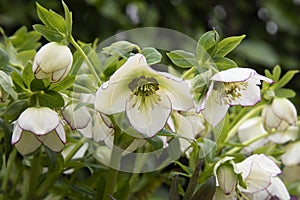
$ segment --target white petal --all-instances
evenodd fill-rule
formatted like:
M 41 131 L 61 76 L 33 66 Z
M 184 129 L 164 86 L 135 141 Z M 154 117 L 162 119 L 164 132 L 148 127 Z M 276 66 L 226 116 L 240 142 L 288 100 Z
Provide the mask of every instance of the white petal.
M 13 133 L 12 135 L 11 144 L 13 145 L 19 141 L 22 135 L 22 131 L 24 131 L 19 127 L 17 121 L 14 125 Z
M 157 81 L 159 82 L 159 90 L 163 90 L 163 91 L 169 98 L 172 104 L 172 108 L 175 110 L 181 110 L 186 111 L 194 107 L 194 104 L 192 96 L 190 91 L 191 87 L 189 82 L 185 80 L 179 79 L 170 74 L 165 73 L 161 73 L 165 76 L 157 77 Z
M 27 130 L 33 132 L 34 134 L 41 135 L 46 134 L 54 129 L 58 126 L 59 122 L 59 118 L 57 113 L 49 108 L 45 107 L 41 107 L 37 108 L 33 107 L 29 107 L 31 108 L 28 108 L 22 113 L 18 119 L 18 123 L 20 127 L 24 130 Z
M 33 71 L 36 78 L 38 79 L 42 79 L 50 77 L 52 75 L 49 73 L 45 73 L 41 68 L 36 65 L 32 65 L 34 66 L 32 67 L 37 66 L 33 69 L 36 69 Z
M 254 117 L 245 121 L 238 129 L 238 135 L 239 139 L 242 143 L 247 141 L 251 139 L 259 136 L 264 134 L 266 132 L 263 127 L 261 117 Z M 248 148 L 252 151 L 260 147 L 261 147 L 267 142 L 266 139 L 261 139 L 257 141 L 248 146 Z
M 56 127 L 55 132 L 56 130 L 57 134 L 62 142 L 65 144 L 66 142 L 66 136 L 63 124 L 62 123 L 58 123 L 60 124 Z
M 296 127 L 292 126 L 288 126 L 290 127 L 285 131 L 278 131 L 275 133 L 269 136 L 268 139 L 275 143 L 280 144 L 286 143 L 286 142 L 290 141 L 294 141 L 298 138 L 299 132 L 298 126 Z
M 66 77 L 71 69 L 72 66 L 70 62 L 70 65 L 69 65 L 65 68 L 52 72 L 51 81 L 52 82 L 58 82 Z
M 64 118 L 71 127 L 73 129 L 82 129 L 87 126 L 91 119 L 90 115 L 87 108 L 88 107 L 82 106 L 80 108 L 76 108 L 77 105 L 76 104 L 72 104 L 66 107 L 65 107 L 62 113 L 62 114 Z
M 171 103 L 169 99 L 164 93 L 158 93 L 160 92 L 156 93 L 160 96 L 160 100 L 158 103 L 154 103 L 153 107 L 145 108 L 142 105 L 140 110 L 139 107 L 139 103 L 140 102 L 136 103 L 136 96 L 132 96 L 128 101 L 126 105 L 126 114 L 132 127 L 138 131 L 143 135 L 147 137 L 151 137 L 153 136 L 163 128 L 166 123 L 168 118 L 169 118 L 171 111 Z
M 90 121 L 87 126 L 81 129 L 77 129 L 84 137 L 88 138 L 92 138 L 93 129 L 93 125 L 92 121 Z
M 284 184 L 279 177 L 274 177 L 276 178 L 271 178 L 271 184 L 267 189 L 270 194 L 274 197 L 278 197 L 281 200 L 289 200 L 290 198 L 290 196 Z
M 220 71 L 222 72 L 219 72 L 213 76 L 212 76 L 210 80 L 218 81 L 223 82 L 244 82 L 256 74 L 257 74 L 255 70 L 248 68 L 231 68 L 231 69 Z
M 28 131 L 23 131 L 20 139 L 15 145 L 16 149 L 23 155 L 25 155 L 29 154 L 33 152 L 41 146 L 41 144 L 39 140 L 38 140 L 34 134 Z
M 129 80 L 124 81 L 120 80 L 119 82 L 116 82 L 112 84 L 109 82 L 104 83 L 98 90 L 96 94 L 94 105 L 96 110 L 102 113 L 110 115 L 111 114 L 125 111 L 125 107 L 127 99 L 129 98 L 132 93 L 132 92 L 129 87 L 130 80 L 128 81 Z
M 261 83 L 259 81 L 259 80 L 252 78 L 251 78 L 246 81 L 248 85 L 246 90 L 242 90 L 240 91 L 241 95 L 240 97 L 235 99 L 234 101 L 230 102 L 231 105 L 235 105 L 250 106 L 257 104 L 261 99 L 260 92 L 260 88 L 256 85 Z
M 92 133 L 93 137 L 93 139 L 97 142 L 105 140 L 107 138 L 113 134 L 114 130 L 113 128 L 107 126 L 107 125 L 101 116 L 101 114 L 97 112 L 94 115 L 94 128 Z
M 287 166 L 291 166 L 300 164 L 300 158 L 299 154 L 300 150 L 300 141 L 297 142 L 288 144 L 285 148 L 285 152 L 281 157 L 283 163 Z
M 275 98 L 272 103 L 272 110 L 277 117 L 289 123 L 289 125 L 297 126 L 297 112 L 295 107 L 292 102 L 285 98 Z
M 224 118 L 228 110 L 229 106 L 228 104 L 224 104 L 220 98 L 217 90 L 212 89 L 213 87 L 214 86 L 210 86 L 210 88 L 208 92 L 210 92 L 210 94 L 206 100 L 204 110 L 201 112 L 206 120 L 214 127 Z
M 272 107 L 269 105 L 267 105 L 263 108 L 262 113 L 262 117 L 264 126 L 266 130 L 270 132 L 273 128 L 277 128 L 279 127 L 281 122 L 283 121 L 275 115 L 274 114 L 272 110 Z
M 63 149 L 64 145 L 63 141 L 60 138 L 55 130 L 53 131 L 52 131 L 47 134 L 39 136 L 37 136 L 41 143 L 42 143 L 50 149 L 55 152 L 59 152 Z

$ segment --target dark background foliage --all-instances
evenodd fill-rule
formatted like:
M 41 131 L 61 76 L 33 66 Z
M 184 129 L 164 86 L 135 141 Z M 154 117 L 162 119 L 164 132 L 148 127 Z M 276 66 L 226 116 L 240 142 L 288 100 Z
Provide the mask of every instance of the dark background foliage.
M 242 43 L 230 56 L 241 66 L 246 67 L 253 67 L 262 74 L 265 68 L 271 69 L 278 63 L 284 70 L 293 69 L 300 69 L 300 49 L 299 45 L 300 33 L 300 0 L 259 0 L 253 1 L 241 0 L 229 1 L 213 0 L 209 1 L 181 0 L 66 0 L 65 2 L 73 13 L 73 33 L 75 38 L 85 42 L 92 42 L 96 37 L 101 41 L 113 35 L 118 32 L 138 27 L 150 26 L 167 28 L 179 31 L 197 40 L 203 32 L 210 30 L 214 27 L 222 37 L 245 34 L 248 36 Z M 4 30 L 7 35 L 12 35 L 20 26 L 25 25 L 30 30 L 32 29 L 31 25 L 38 22 L 34 0 L 0 0 L 0 25 Z M 40 4 L 47 8 L 50 8 L 60 13 L 64 13 L 60 0 L 37 0 Z M 297 97 L 293 99 L 299 109 L 300 107 L 300 75 L 297 75 L 288 86 L 297 91 Z

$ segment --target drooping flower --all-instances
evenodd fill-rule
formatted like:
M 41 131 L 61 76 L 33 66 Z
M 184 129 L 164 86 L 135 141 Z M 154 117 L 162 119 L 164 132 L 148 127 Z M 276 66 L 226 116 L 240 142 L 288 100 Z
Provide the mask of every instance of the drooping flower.
M 108 82 L 104 83 L 97 91 L 94 105 L 96 110 L 102 113 L 109 115 L 126 111 L 125 112 L 127 117 L 132 127 L 145 136 L 150 137 L 154 135 L 165 126 L 172 110 L 188 110 L 194 106 L 190 91 L 190 85 L 187 81 L 177 78 L 170 74 L 158 72 L 152 69 L 147 63 L 145 57 L 141 54 L 136 54 L 128 59 L 125 64 L 118 69 L 110 78 Z
M 261 100 L 260 89 L 259 85 L 261 80 L 271 83 L 274 81 L 266 77 L 259 75 L 255 70 L 248 68 L 233 68 L 226 70 L 222 71 L 216 74 L 210 78 L 211 83 L 205 97 L 201 100 L 196 112 L 202 112 L 205 118 L 212 126 L 216 126 L 225 116 L 229 107 L 233 105 L 250 106 L 254 105 Z
M 281 157 L 281 159 L 285 166 L 292 166 L 300 164 L 300 158 L 299 154 L 300 150 L 300 141 L 293 143 L 291 143 L 285 146 L 285 152 Z
M 49 108 L 47 107 L 30 107 L 23 111 L 15 123 L 11 142 L 17 149 L 22 155 L 30 154 L 43 144 L 44 145 L 53 151 L 58 152 L 62 150 L 66 141 L 65 131 L 62 123 L 57 113 Z
M 32 69 L 36 78 L 39 79 L 48 79 L 48 77 L 51 82 L 58 82 L 65 78 L 69 72 L 71 68 L 73 60 L 73 58 L 72 54 L 70 50 L 67 46 L 60 44 L 56 42 L 51 42 L 41 47 L 41 48 L 36 54 L 33 63 Z
M 289 126 L 297 126 L 297 112 L 295 107 L 292 102 L 285 98 L 275 98 L 272 103 L 273 104 L 265 106 L 262 112 L 262 115 L 264 127 L 267 131 L 271 132 L 272 130 L 285 131 L 287 130 Z

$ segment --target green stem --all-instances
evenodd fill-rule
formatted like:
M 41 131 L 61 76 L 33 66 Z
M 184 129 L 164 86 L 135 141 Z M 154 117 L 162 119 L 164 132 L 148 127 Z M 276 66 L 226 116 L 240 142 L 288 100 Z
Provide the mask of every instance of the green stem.
M 2 186 L 2 190 L 5 191 L 7 190 L 7 185 L 9 180 L 10 174 L 11 176 L 11 171 L 13 167 L 13 163 L 15 160 L 17 152 L 15 147 L 14 149 L 13 147 L 13 149 L 8 160 L 7 169 L 6 167 L 5 175 L 3 179 Z
M 191 68 L 182 75 L 182 78 L 185 79 L 189 77 L 189 76 L 197 70 L 195 69 L 197 68 L 193 67 Z
M 95 81 L 96 79 L 101 86 L 102 82 L 95 69 L 93 65 L 90 60 L 85 53 L 78 43 L 76 42 L 72 36 L 69 37 L 70 42 L 78 51 L 85 60 L 88 67 L 91 70 L 93 77 L 94 75 Z
M 65 163 L 69 162 L 76 153 L 83 145 L 86 141 L 86 139 L 84 136 L 82 139 L 78 141 L 71 151 L 66 155 L 64 161 Z
M 243 147 L 238 146 L 240 147 L 236 147 L 232 149 L 225 153 L 229 155 L 230 155 L 235 153 L 242 149 L 244 147 L 248 146 L 253 143 L 257 141 L 270 135 L 270 134 L 266 132 L 256 137 L 250 139 L 243 143 L 242 144 L 241 146 Z
M 265 105 L 261 105 L 253 109 L 245 115 L 231 128 L 227 134 L 226 139 L 225 138 L 224 143 L 228 143 L 227 142 L 237 131 L 241 124 L 245 122 L 248 119 L 261 110 L 264 106 Z

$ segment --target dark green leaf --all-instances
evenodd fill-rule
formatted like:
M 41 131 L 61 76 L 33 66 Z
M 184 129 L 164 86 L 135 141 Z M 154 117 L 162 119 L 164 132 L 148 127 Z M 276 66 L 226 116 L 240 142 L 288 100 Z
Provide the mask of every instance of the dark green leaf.
M 50 86 L 50 90 L 52 90 L 58 92 L 66 89 L 70 87 L 74 84 L 75 80 L 75 76 L 70 75 L 68 76 L 60 82 L 53 84 Z
M 228 58 L 221 57 L 217 57 L 215 58 L 214 59 L 215 65 L 217 66 L 220 71 L 232 68 L 238 67 L 236 63 L 232 60 Z
M 43 81 L 44 80 L 38 79 L 33 79 L 30 84 L 30 88 L 32 92 L 33 90 L 33 92 L 45 90 L 45 85 Z
M 299 72 L 299 70 L 291 70 L 289 71 L 276 83 L 274 85 L 275 88 L 281 88 L 285 86 L 294 76 L 295 74 Z
M 65 36 L 61 33 L 55 30 L 50 29 L 47 27 L 43 25 L 38 24 L 34 24 L 36 25 L 33 25 L 34 30 L 38 32 L 44 36 L 42 37 L 45 37 L 48 41 L 52 41 L 59 42 L 63 41 Z
M 206 182 L 197 190 L 191 199 L 192 200 L 212 200 L 215 193 L 216 185 L 216 181 L 215 177 L 209 177 Z
M 28 108 L 29 104 L 27 100 L 17 100 L 8 105 L 7 109 L 6 109 L 4 117 L 6 121 L 10 120 L 12 121 L 16 120 L 23 111 L 27 108 Z
M 158 136 L 154 136 L 150 138 L 146 138 L 147 142 L 150 144 L 153 149 L 153 151 L 155 151 L 163 148 L 163 142 Z
M 33 96 L 33 98 L 38 98 L 39 102 L 39 105 L 42 106 L 52 108 L 56 108 L 63 107 L 64 105 L 64 100 L 62 96 L 57 92 L 50 90 L 43 93 L 40 93 Z
M 19 73 L 17 71 L 13 71 L 15 72 L 12 72 L 11 77 L 15 85 L 16 85 L 23 89 L 26 89 L 25 84 L 24 86 L 23 80 Z
M 243 35 L 239 36 L 234 36 L 226 38 L 219 42 L 215 53 L 215 56 L 222 57 L 226 56 L 229 53 L 236 48 L 245 37 L 247 35 Z
M 9 62 L 9 58 L 7 53 L 0 47 L 0 68 L 5 67 Z
M 183 200 L 189 200 L 191 199 L 193 195 L 198 182 L 199 173 L 202 165 L 202 161 L 200 161 L 196 167 L 191 177 L 185 194 Z
M 275 95 L 276 97 L 285 98 L 292 98 L 296 96 L 296 94 L 293 90 L 289 89 L 281 88 L 277 90 L 275 90 Z
M 197 60 L 205 62 L 209 56 L 209 55 L 214 53 L 214 51 L 216 48 L 219 41 L 219 37 L 218 33 L 214 30 L 213 31 L 209 31 L 203 34 L 198 41 L 196 49 Z
M 145 57 L 147 61 L 148 65 L 152 65 L 160 62 L 162 57 L 162 56 L 159 51 L 158 52 L 155 48 L 149 47 L 145 48 L 143 48 L 141 52 Z
M 175 176 L 173 181 L 171 185 L 171 186 L 169 193 L 169 200 L 180 200 L 178 185 L 178 176 Z
M 167 54 L 167 55 L 176 66 L 183 68 L 200 67 L 198 62 L 194 54 L 181 50 L 174 50 L 176 51 L 172 51 L 168 53 Z

